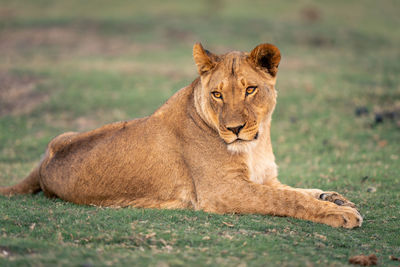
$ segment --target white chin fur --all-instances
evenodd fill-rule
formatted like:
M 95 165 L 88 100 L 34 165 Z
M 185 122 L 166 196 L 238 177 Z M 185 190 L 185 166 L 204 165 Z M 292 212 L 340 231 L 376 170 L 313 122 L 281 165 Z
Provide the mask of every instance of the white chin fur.
M 228 152 L 229 151 L 233 153 L 250 153 L 257 144 L 256 140 L 251 140 L 253 141 L 237 141 L 227 145 Z
M 266 140 L 267 137 L 263 135 L 265 132 L 266 123 L 260 125 L 261 126 L 259 130 L 259 137 L 255 140 L 244 142 L 245 141 L 230 143 L 232 144 L 227 145 L 227 149 L 232 153 L 238 153 L 243 154 L 246 158 L 246 163 L 248 167 L 249 174 L 249 180 L 255 183 L 262 184 L 269 180 L 277 177 L 278 173 L 278 168 L 275 162 L 275 158 Z

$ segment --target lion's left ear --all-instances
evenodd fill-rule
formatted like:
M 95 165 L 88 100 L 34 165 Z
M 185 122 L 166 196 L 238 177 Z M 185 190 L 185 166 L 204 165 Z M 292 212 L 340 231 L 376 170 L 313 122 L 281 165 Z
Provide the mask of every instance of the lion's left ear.
M 274 77 L 275 77 L 278 71 L 278 67 L 281 59 L 281 57 L 279 49 L 275 46 L 271 44 L 260 44 L 252 50 L 249 56 L 250 61 L 252 61 L 255 65 L 260 67 L 265 70 Z
M 193 47 L 193 54 L 194 60 L 197 66 L 199 74 L 202 75 L 213 69 L 218 61 L 218 56 L 215 55 L 208 51 L 204 49 L 201 43 L 196 43 Z

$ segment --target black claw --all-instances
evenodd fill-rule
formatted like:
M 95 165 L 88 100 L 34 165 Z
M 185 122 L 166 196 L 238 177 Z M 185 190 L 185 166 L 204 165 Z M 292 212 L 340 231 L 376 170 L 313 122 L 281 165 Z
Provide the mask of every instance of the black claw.
M 334 200 L 334 202 L 335 204 L 340 206 L 344 204 L 344 201 L 340 200 L 341 199 L 338 199 Z

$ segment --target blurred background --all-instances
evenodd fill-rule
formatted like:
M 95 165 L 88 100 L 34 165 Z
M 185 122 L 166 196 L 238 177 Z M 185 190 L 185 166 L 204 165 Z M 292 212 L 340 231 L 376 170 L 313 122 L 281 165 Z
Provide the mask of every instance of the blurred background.
M 277 85 L 279 98 L 272 129 L 274 144 L 284 181 L 303 186 L 309 176 L 324 177 L 326 183 L 348 172 L 347 163 L 354 164 L 354 175 L 358 177 L 386 175 L 391 163 L 398 162 L 400 118 L 399 114 L 400 28 L 400 2 L 395 0 L 331 1 L 265 1 L 215 0 L 193 1 L 175 0 L 171 1 L 45 0 L 28 1 L 14 0 L 1 0 L 0 5 L 0 163 L 5 172 L 0 174 L 1 182 L 9 184 L 23 175 L 36 163 L 46 144 L 54 136 L 65 131 L 86 131 L 113 121 L 130 119 L 150 114 L 177 90 L 189 84 L 197 75 L 192 58 L 192 45 L 200 40 L 207 49 L 216 53 L 224 53 L 231 50 L 251 51 L 259 43 L 268 42 L 280 47 L 282 58 Z M 304 165 L 309 172 L 300 181 L 297 173 L 304 172 Z M 344 164 L 343 170 L 334 170 L 335 165 Z M 373 167 L 380 161 L 380 168 Z

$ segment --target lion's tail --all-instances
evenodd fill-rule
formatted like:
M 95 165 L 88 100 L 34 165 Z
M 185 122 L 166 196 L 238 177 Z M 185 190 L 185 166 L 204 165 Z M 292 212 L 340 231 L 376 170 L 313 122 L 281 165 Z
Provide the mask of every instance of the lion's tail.
M 41 190 L 39 179 L 40 177 L 40 167 L 42 163 L 41 161 L 38 166 L 23 180 L 19 183 L 13 186 L 5 187 L 0 187 L 0 195 L 11 196 L 11 195 L 30 194 L 34 194 L 40 192 Z

